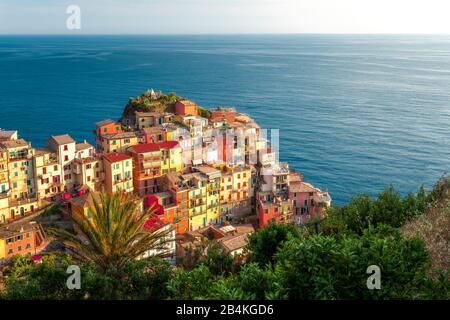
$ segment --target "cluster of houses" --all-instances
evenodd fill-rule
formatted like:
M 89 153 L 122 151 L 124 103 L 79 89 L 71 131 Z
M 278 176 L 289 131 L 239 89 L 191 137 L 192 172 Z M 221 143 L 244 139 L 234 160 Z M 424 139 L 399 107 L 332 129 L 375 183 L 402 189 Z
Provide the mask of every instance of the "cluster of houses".
M 248 115 L 236 112 L 234 108 L 218 108 L 209 112 L 207 117 L 200 115 L 199 108 L 193 101 L 179 99 L 175 104 L 174 113 L 162 112 L 134 112 L 133 116 L 121 121 L 105 120 L 97 122 L 95 129 L 95 146 L 85 141 L 78 143 L 67 134 L 49 137 L 46 148 L 33 148 L 30 143 L 18 137 L 17 131 L 0 131 L 0 259 L 6 259 L 15 254 L 36 252 L 41 245 L 38 240 L 33 244 L 19 247 L 14 244 L 29 233 L 33 233 L 32 239 L 42 239 L 43 231 L 37 227 L 6 228 L 51 203 L 64 201 L 74 211 L 78 210 L 88 215 L 90 199 L 100 192 L 111 194 L 118 191 L 131 192 L 140 197 L 144 208 L 153 206 L 156 214 L 150 223 L 153 228 L 171 225 L 185 247 L 190 240 L 197 241 L 193 233 L 210 228 L 217 235 L 224 234 L 219 238 L 237 238 L 230 252 L 240 252 L 241 248 L 236 248 L 237 243 L 244 245 L 251 228 L 238 228 L 240 224 L 251 221 L 255 228 L 267 226 L 270 222 L 304 224 L 323 217 L 324 209 L 331 204 L 330 195 L 305 182 L 300 174 L 290 170 L 288 164 L 279 162 L 275 152 L 259 126 Z M 221 241 L 226 248 L 228 241 Z M 152 95 L 152 99 L 158 99 L 158 95 Z

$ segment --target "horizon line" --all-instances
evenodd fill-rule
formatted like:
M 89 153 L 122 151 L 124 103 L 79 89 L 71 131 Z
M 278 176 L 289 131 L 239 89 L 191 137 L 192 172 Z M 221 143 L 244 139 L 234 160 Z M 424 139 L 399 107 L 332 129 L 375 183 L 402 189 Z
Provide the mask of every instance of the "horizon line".
M 425 36 L 450 36 L 450 32 L 446 33 L 415 33 L 411 32 L 397 33 L 379 32 L 381 33 L 335 33 L 309 32 L 287 33 L 281 33 L 259 32 L 251 33 L 253 32 L 245 33 L 76 33 L 72 32 L 58 33 L 0 33 L 0 36 L 235 36 L 256 35 L 254 36 L 263 35 L 281 35 L 279 36 L 288 35 L 326 35 L 339 36 L 358 35 L 362 36 L 395 35 Z

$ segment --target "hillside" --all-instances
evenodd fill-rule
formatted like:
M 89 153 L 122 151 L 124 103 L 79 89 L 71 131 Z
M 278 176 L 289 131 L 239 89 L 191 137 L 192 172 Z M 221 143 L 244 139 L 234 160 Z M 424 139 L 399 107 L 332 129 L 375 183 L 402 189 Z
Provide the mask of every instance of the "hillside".
M 435 186 L 431 194 L 431 204 L 424 214 L 418 216 L 414 219 L 408 222 L 402 227 L 402 231 L 405 236 L 410 237 L 418 236 L 423 239 L 425 243 L 432 260 L 432 269 L 450 270 L 450 209 L 450 176 L 444 176 Z
M 161 92 L 156 93 L 151 89 L 136 98 L 131 97 L 125 107 L 121 117 L 118 121 L 124 124 L 130 124 L 134 123 L 134 114 L 137 110 L 137 112 L 157 112 L 161 113 L 168 112 L 174 112 L 177 99 L 183 99 L 174 93 L 165 94 Z

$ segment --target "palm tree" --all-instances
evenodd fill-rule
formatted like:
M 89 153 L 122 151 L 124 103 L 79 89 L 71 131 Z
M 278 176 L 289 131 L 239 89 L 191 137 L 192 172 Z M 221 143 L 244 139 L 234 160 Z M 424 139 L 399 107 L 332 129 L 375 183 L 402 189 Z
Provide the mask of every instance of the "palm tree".
M 174 228 L 163 228 L 146 230 L 145 223 L 155 214 L 152 207 L 142 213 L 139 200 L 132 195 L 124 193 L 117 193 L 110 195 L 101 193 L 99 200 L 92 196 L 92 202 L 89 206 L 91 217 L 77 213 L 72 213 L 72 218 L 78 230 L 78 235 L 61 229 L 51 229 L 55 234 L 62 237 L 65 245 L 74 252 L 74 257 L 81 260 L 93 262 L 103 272 L 113 267 L 119 276 L 122 274 L 125 264 L 129 261 L 140 258 L 146 251 L 155 250 L 162 253 L 156 255 L 165 256 L 164 249 L 166 244 L 172 240 L 167 238 Z

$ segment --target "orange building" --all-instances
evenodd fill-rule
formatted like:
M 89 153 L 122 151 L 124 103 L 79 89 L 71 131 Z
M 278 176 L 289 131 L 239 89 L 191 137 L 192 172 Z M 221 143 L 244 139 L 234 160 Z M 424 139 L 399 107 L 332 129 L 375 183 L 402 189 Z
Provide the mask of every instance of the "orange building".
M 101 142 L 101 136 L 107 134 L 111 134 L 122 133 L 123 131 L 120 124 L 110 119 L 105 119 L 107 120 L 103 120 L 96 123 L 95 136 L 96 134 L 96 141 L 97 147 L 100 146 Z
M 198 115 L 197 105 L 193 102 L 189 100 L 178 100 L 175 105 L 175 111 L 176 115 L 183 116 L 191 115 L 196 116 Z
M 34 221 L 28 221 L 26 222 L 17 222 L 9 224 L 0 228 L 0 261 L 4 260 L 8 260 L 15 255 L 36 254 L 45 247 L 45 234 L 41 225 Z

